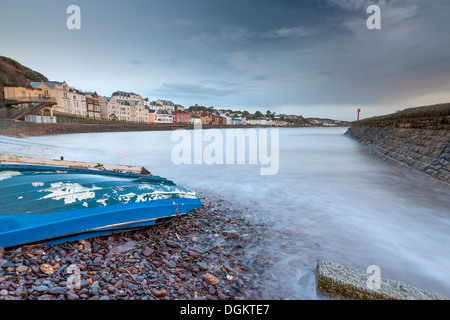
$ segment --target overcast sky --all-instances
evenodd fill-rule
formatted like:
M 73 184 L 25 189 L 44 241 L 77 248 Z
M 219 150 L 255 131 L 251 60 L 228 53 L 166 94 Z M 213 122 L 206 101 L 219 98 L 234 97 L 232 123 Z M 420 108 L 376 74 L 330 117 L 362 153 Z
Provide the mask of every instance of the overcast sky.
M 264 112 L 269 109 L 277 113 L 300 114 L 306 117 L 327 117 L 344 120 L 355 120 L 357 108 L 362 108 L 362 117 L 385 114 L 409 107 L 450 101 L 450 0 L 385 0 L 377 1 L 355 0 L 312 0 L 298 1 L 254 0 L 178 0 L 150 1 L 74 0 L 44 1 L 0 0 L 0 53 L 44 74 L 51 80 L 65 81 L 70 85 L 83 90 L 95 90 L 102 95 L 109 96 L 116 90 L 133 91 L 151 99 L 166 99 L 187 106 L 195 104 L 225 108 Z M 367 7 L 376 3 L 381 9 L 381 30 L 370 30 L 366 27 Z M 66 26 L 68 5 L 77 4 L 81 10 L 81 30 L 69 30 Z

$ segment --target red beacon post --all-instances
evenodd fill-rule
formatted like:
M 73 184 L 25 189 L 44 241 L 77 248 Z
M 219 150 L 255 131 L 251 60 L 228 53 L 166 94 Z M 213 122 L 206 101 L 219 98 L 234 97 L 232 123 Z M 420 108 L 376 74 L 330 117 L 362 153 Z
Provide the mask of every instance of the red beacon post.
M 360 117 L 360 115 L 361 109 L 357 109 L 357 121 L 359 121 Z

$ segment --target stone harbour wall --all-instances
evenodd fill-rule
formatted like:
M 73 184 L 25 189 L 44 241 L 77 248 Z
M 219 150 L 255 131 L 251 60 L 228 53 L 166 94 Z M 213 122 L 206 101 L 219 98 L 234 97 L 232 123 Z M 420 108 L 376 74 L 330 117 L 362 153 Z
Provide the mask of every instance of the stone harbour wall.
M 55 123 L 57 124 L 47 123 L 37 123 L 14 120 L 0 119 L 0 135 L 12 137 L 38 136 L 45 135 L 63 134 L 86 133 L 115 132 L 146 131 L 163 131 L 181 129 L 194 129 L 193 124 L 160 124 L 154 125 L 143 123 L 89 123 L 69 124 Z M 236 125 L 232 126 L 224 125 L 203 125 L 202 128 L 207 129 L 212 128 L 216 129 L 221 128 L 253 128 L 259 126 L 241 125 Z
M 368 300 L 445 300 L 445 298 L 435 293 L 417 288 L 399 281 L 382 278 L 378 279 L 378 286 L 374 279 L 369 278 L 370 274 L 331 262 L 319 261 L 316 268 L 316 286 L 319 293 L 323 295 L 341 299 Z
M 352 123 L 346 134 L 354 138 L 367 148 L 368 151 L 382 159 L 413 169 L 433 178 L 444 182 L 450 185 L 450 116 L 444 113 L 437 116 L 421 117 L 412 117 L 386 118 L 369 119 Z
M 36 123 L 30 122 L 0 119 L 0 135 L 3 135 L 13 137 L 36 136 L 58 134 L 84 133 L 107 132 L 147 131 L 166 130 L 174 130 L 180 128 L 188 128 L 188 126 L 174 125 L 157 125 L 130 123 L 119 123 L 115 124 L 107 123 L 79 124 L 58 124 Z

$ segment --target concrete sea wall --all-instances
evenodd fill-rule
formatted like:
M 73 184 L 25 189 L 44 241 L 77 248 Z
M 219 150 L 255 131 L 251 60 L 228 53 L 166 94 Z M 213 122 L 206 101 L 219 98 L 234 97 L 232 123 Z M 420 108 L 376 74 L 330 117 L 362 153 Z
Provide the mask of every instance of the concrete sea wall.
M 353 137 L 366 147 L 368 151 L 382 159 L 393 162 L 420 172 L 427 176 L 450 184 L 450 104 L 410 109 L 395 114 L 353 122 L 346 134 Z
M 83 133 L 104 132 L 144 131 L 165 130 L 173 130 L 179 128 L 186 128 L 189 126 L 165 125 L 157 125 L 155 126 L 147 124 L 121 123 L 103 123 L 81 124 L 62 124 L 40 123 L 0 119 L 0 135 L 3 135 L 13 137 L 34 136 L 58 134 Z
M 160 124 L 156 125 L 132 123 L 107 123 L 77 124 L 66 124 L 34 123 L 30 122 L 0 119 L 0 135 L 12 137 L 37 136 L 59 134 L 85 133 L 108 132 L 148 131 L 172 130 L 181 129 L 194 129 L 194 125 L 182 125 Z M 216 128 L 248 128 L 257 127 L 259 126 L 241 125 L 230 126 L 224 125 L 203 125 L 203 129 Z
M 335 298 L 344 299 L 369 300 L 445 300 L 445 298 L 435 293 L 417 288 L 402 282 L 383 278 L 375 279 L 369 274 L 362 271 L 330 262 L 323 261 L 319 261 L 316 268 L 316 286 L 319 293 L 328 296 Z

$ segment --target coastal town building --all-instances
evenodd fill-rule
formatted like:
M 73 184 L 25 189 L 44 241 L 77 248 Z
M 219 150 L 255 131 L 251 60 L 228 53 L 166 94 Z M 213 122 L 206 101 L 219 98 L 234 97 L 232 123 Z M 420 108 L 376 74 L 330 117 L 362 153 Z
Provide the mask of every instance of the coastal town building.
M 17 87 L 11 87 L 5 86 L 4 89 L 4 95 L 5 99 L 9 100 L 28 101 L 39 101 L 43 100 L 44 95 L 42 89 L 35 88 Z M 29 104 L 25 104 L 23 105 L 27 105 Z
M 247 123 L 246 117 L 235 117 L 237 118 L 232 118 L 231 123 L 233 125 L 246 125 Z
M 196 124 L 202 124 L 202 122 L 199 115 L 195 114 L 191 114 L 191 119 L 190 123 L 195 125 Z
M 175 112 L 176 110 L 176 108 L 175 104 L 171 101 L 163 100 L 159 99 L 154 102 L 157 104 L 161 107 L 160 110 L 165 111 L 171 113 Z
M 173 114 L 161 111 L 153 111 L 152 109 L 152 111 L 148 113 L 148 122 L 151 124 L 173 124 Z
M 87 117 L 95 119 L 101 119 L 101 114 L 99 98 L 98 94 L 95 92 L 85 92 L 87 108 Z
M 273 121 L 269 119 L 247 119 L 246 124 L 249 125 L 269 126 L 271 126 L 275 124 L 274 121 Z
M 143 123 L 148 123 L 149 113 L 148 109 L 145 107 L 141 101 L 133 100 L 128 100 L 129 105 L 130 103 L 131 109 L 130 107 L 131 118 L 130 118 L 132 122 Z
M 227 119 L 224 117 L 218 116 L 216 115 L 212 117 L 212 124 L 219 125 L 226 125 L 227 123 Z
M 131 106 L 126 100 L 120 99 L 115 99 L 115 101 L 117 104 L 117 110 L 115 113 L 116 116 L 119 121 L 125 121 L 123 122 L 130 121 L 131 121 Z
M 117 118 L 120 121 L 125 121 L 141 123 L 148 123 L 149 116 L 148 111 L 149 110 L 145 105 L 145 100 L 138 94 L 131 92 L 119 91 L 115 91 L 109 101 L 111 105 L 110 112 L 115 115 L 111 117 Z M 116 109 L 116 103 L 119 105 Z
M 200 116 L 200 118 L 203 126 L 204 125 L 211 125 L 212 123 L 212 115 L 209 113 L 202 113 Z
M 149 101 L 147 97 L 143 102 L 144 106 L 149 110 L 152 110 L 157 111 L 162 109 L 161 105 L 158 104 L 154 101 Z
M 108 111 L 109 100 L 111 99 L 110 97 L 108 98 L 103 96 L 99 96 L 100 115 L 101 120 L 113 120 L 115 119 L 111 119 L 110 116 L 111 114 L 109 109 Z
M 66 96 L 69 98 L 63 98 L 64 109 L 63 112 L 64 114 L 77 116 L 82 117 L 88 117 L 87 100 L 87 99 L 86 95 L 79 93 L 75 91 L 69 91 L 68 95 Z
M 113 121 L 159 124 L 189 124 L 216 125 L 239 125 L 274 126 L 340 126 L 344 124 L 339 121 L 329 119 L 309 118 L 293 115 L 278 114 L 267 112 L 265 116 L 258 111 L 251 115 L 248 111 L 234 111 L 230 109 L 221 109 L 217 110 L 213 107 L 206 107 L 197 105 L 187 108 L 168 100 L 159 99 L 154 101 L 132 92 L 116 91 L 109 97 L 99 96 L 97 92 L 85 92 L 72 88 L 64 81 L 49 81 L 45 82 L 31 82 L 28 87 L 15 87 L 4 85 L 4 96 L 6 100 L 15 100 L 26 106 L 28 102 L 35 104 L 40 101 L 47 101 L 56 104 L 40 110 L 42 118 L 45 111 L 50 111 L 50 116 L 53 116 L 53 111 L 58 115 L 68 115 Z
M 191 122 L 191 115 L 187 113 L 173 113 L 173 123 L 176 124 L 190 124 Z
M 116 121 L 128 121 L 130 115 L 129 114 L 130 110 L 127 107 L 128 104 L 123 100 L 116 99 L 112 97 L 99 97 L 100 111 L 101 115 L 101 119 L 105 120 Z
M 115 91 L 112 95 L 113 98 L 123 100 L 139 100 L 139 101 L 143 100 L 141 96 L 138 94 L 131 92 L 119 91 Z
M 41 90 L 43 97 L 48 97 L 52 99 L 56 102 L 56 105 L 52 107 L 52 111 L 59 113 L 74 114 L 71 109 L 73 105 L 71 95 L 70 87 L 65 81 L 61 82 L 57 81 L 50 81 L 48 82 L 30 82 L 30 87 L 34 89 Z M 80 111 L 78 107 L 82 108 L 76 104 L 76 109 L 74 112 Z M 79 98 L 76 102 L 82 102 Z
M 186 108 L 184 106 L 180 105 L 175 105 L 175 111 L 178 112 L 185 112 L 186 110 Z

